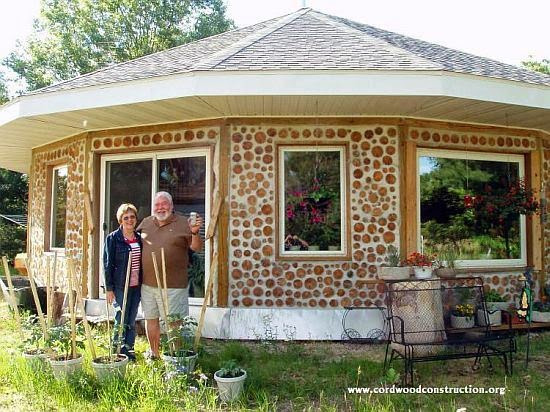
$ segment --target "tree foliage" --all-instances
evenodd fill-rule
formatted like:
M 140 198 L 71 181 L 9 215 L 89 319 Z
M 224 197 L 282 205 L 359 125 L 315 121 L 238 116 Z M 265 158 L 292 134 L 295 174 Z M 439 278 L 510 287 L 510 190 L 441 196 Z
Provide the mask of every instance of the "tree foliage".
M 27 175 L 0 168 L 0 214 L 26 214 L 27 208 L 28 184 Z
M 541 60 L 543 61 L 538 61 L 530 59 L 530 60 L 522 62 L 522 65 L 530 70 L 539 72 L 550 75 L 550 60 L 546 59 Z
M 4 74 L 0 72 L 0 105 L 4 104 L 5 103 L 9 100 L 8 91 L 6 84 L 5 77 L 4 79 Z
M 225 16 L 226 8 L 222 0 L 43 0 L 40 16 L 35 22 L 33 32 L 27 41 L 5 59 L 4 63 L 26 81 L 29 90 L 34 90 L 67 79 L 96 70 L 110 64 L 126 61 L 188 42 L 223 32 L 234 27 L 234 23 Z

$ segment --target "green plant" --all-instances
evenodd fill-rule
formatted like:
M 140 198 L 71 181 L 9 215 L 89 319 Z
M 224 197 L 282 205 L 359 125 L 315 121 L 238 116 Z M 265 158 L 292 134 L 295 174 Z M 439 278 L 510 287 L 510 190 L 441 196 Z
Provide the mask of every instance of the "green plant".
M 72 353 L 72 347 L 71 332 L 70 321 L 63 324 L 54 326 L 50 328 L 46 345 L 56 353 L 58 358 L 62 358 L 66 360 L 73 359 L 72 355 L 77 355 Z M 76 337 L 75 346 L 80 349 L 84 349 L 84 341 L 85 339 L 83 323 L 78 323 L 76 329 Z
M 470 318 L 474 316 L 475 311 L 474 310 L 474 306 L 471 304 L 458 304 L 452 312 L 454 316 Z
M 389 368 L 384 375 L 381 380 L 381 383 L 384 384 L 394 385 L 399 382 L 400 378 L 400 373 L 396 372 L 394 368 Z
M 441 264 L 440 266 L 452 269 L 456 269 L 456 261 L 459 257 L 459 254 L 457 252 L 457 248 L 450 245 L 442 247 L 438 254 L 438 259 Z
M 387 249 L 387 258 L 388 266 L 392 267 L 396 267 L 400 266 L 401 262 L 401 257 L 398 248 L 392 245 L 389 245 Z
M 543 312 L 550 312 L 550 303 L 546 302 L 548 303 L 538 302 L 538 301 L 533 303 L 533 309 L 534 311 Z
M 27 353 L 32 354 L 37 354 L 44 353 L 44 345 L 45 343 L 42 329 L 38 321 L 38 317 L 35 315 L 30 315 L 23 318 L 22 324 L 23 330 L 24 338 L 22 342 L 23 346 L 23 350 Z
M 190 352 L 194 352 L 193 348 L 195 332 L 198 325 L 196 319 L 190 316 L 186 316 L 184 317 L 179 314 L 175 314 L 173 315 L 169 315 L 167 320 L 170 325 L 166 334 L 161 339 L 161 347 L 164 354 L 175 357 L 181 357 L 188 356 Z
M 228 378 L 232 378 L 240 376 L 244 374 L 244 369 L 238 365 L 234 358 L 221 363 L 220 368 L 218 375 L 219 377 Z
M 491 290 L 485 294 L 485 302 L 505 302 L 505 300 L 499 293 L 494 290 Z

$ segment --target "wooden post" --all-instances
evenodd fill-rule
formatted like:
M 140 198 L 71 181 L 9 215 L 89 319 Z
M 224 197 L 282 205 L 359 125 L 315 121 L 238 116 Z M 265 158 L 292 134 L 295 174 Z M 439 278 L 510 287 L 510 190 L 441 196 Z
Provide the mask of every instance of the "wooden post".
M 93 233 L 94 229 L 93 219 L 92 204 L 89 191 L 85 191 L 84 194 L 84 203 L 86 214 L 88 226 L 88 233 Z
M 198 325 L 194 342 L 194 351 L 198 351 L 198 347 L 202 333 L 202 329 L 204 322 L 205 314 L 207 305 L 210 298 L 214 282 L 214 280 L 217 276 L 218 264 L 218 255 L 219 254 L 215 253 L 212 261 L 210 267 L 210 274 L 207 287 L 205 293 L 205 295 L 201 309 Z
M 76 274 L 76 273 L 72 259 L 69 259 L 67 263 L 68 267 L 69 276 L 71 277 L 73 284 L 76 284 L 77 303 L 78 303 L 80 310 L 82 314 L 82 318 L 84 325 L 86 337 L 91 351 L 92 359 L 96 359 L 96 354 L 94 342 L 91 334 L 91 330 L 88 322 L 84 302 L 82 297 L 81 288 L 81 278 L 79 279 Z
M 21 320 L 18 308 L 13 285 L 9 268 L 8 262 L 6 256 L 2 257 L 5 275 L 8 283 L 8 291 L 10 296 L 11 304 L 18 329 L 21 336 L 23 338 L 23 333 L 22 329 Z
M 169 307 L 169 303 L 167 291 L 166 266 L 164 248 L 161 248 L 161 261 L 163 281 L 162 291 L 163 295 L 163 303 L 165 306 L 166 318 L 168 319 L 169 315 L 168 314 Z M 175 342 L 169 342 L 173 353 L 175 353 Z M 171 326 L 167 324 L 166 327 L 167 331 L 168 339 L 170 339 L 169 332 Z
M 46 341 L 48 338 L 48 331 L 44 317 L 40 301 L 38 295 L 32 269 L 31 270 L 30 259 L 27 259 L 26 264 L 28 277 L 35 304 L 40 325 L 41 326 L 44 338 Z
M 117 355 L 120 355 L 122 336 L 122 332 L 124 329 L 124 337 L 126 332 L 124 327 L 126 307 L 127 305 L 127 296 L 128 290 L 131 271 L 131 267 L 132 263 L 131 261 L 132 257 L 132 253 L 130 250 L 129 254 L 126 273 L 125 285 L 123 298 L 123 302 L 121 310 L 122 310 L 118 331 L 117 340 L 118 340 L 117 345 Z
M 47 256 L 46 261 L 46 299 L 46 314 L 47 322 L 46 322 L 48 330 L 52 327 L 52 313 L 51 309 L 52 305 L 51 276 L 51 263 L 50 258 L 51 257 Z

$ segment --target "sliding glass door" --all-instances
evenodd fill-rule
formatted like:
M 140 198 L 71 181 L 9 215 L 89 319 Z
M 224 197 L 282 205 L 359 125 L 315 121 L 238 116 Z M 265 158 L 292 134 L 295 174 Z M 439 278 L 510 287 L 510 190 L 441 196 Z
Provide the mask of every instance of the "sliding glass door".
M 185 150 L 117 155 L 102 155 L 101 168 L 102 183 L 101 194 L 101 246 L 100 266 L 102 269 L 102 256 L 105 237 L 119 226 L 116 217 L 116 211 L 121 203 L 133 203 L 138 209 L 138 224 L 144 218 L 151 215 L 153 197 L 157 191 L 168 191 L 173 196 L 175 212 L 186 217 L 192 212 L 198 212 L 205 220 L 201 232 L 203 239 L 208 222 L 211 192 L 210 181 L 210 149 L 189 149 Z M 210 245 L 207 241 L 201 253 L 190 253 L 190 264 L 188 268 L 190 293 L 190 304 L 199 303 L 204 296 L 205 286 L 208 276 Z M 101 273 L 99 285 L 103 285 L 103 277 Z M 103 294 L 102 287 L 99 292 Z

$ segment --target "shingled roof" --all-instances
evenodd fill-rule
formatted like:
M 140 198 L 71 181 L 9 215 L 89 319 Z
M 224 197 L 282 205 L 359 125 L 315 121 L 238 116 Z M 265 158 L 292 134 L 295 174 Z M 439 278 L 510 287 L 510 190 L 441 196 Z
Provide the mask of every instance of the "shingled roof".
M 254 71 L 325 70 L 444 71 L 483 76 L 493 78 L 550 86 L 550 76 L 448 48 L 305 8 L 294 13 L 243 28 L 234 30 L 112 66 L 41 89 L 31 94 L 73 89 L 196 71 Z

